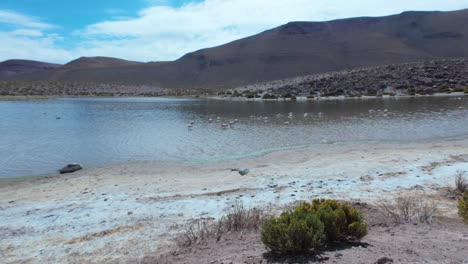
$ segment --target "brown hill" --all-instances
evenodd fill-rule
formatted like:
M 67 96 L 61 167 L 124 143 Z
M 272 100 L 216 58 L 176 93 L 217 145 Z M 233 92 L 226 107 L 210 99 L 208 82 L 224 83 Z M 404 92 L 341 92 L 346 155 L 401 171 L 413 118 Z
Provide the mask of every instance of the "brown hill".
M 108 57 L 82 57 L 77 59 L 67 63 L 67 64 L 63 65 L 62 69 L 66 69 L 87 68 L 96 68 L 115 67 L 128 66 L 142 64 L 142 62 L 130 61 L 116 58 Z
M 21 75 L 22 79 L 70 80 L 79 81 L 112 82 L 139 84 L 150 84 L 170 88 L 182 87 L 187 88 L 201 87 L 224 88 L 303 75 L 351 69 L 355 68 L 443 58 L 468 57 L 468 9 L 451 12 L 407 12 L 397 15 L 382 17 L 368 17 L 337 20 L 326 22 L 292 22 L 274 29 L 220 46 L 190 53 L 173 62 L 161 62 L 126 65 L 120 63 L 118 67 L 104 65 L 97 68 L 81 67 L 69 69 L 66 65 L 58 70 Z
M 47 63 L 38 61 L 26 60 L 7 60 L 0 63 L 0 79 L 6 79 L 11 78 L 18 74 L 29 73 L 37 71 L 45 71 L 57 68 L 62 65 L 57 64 Z

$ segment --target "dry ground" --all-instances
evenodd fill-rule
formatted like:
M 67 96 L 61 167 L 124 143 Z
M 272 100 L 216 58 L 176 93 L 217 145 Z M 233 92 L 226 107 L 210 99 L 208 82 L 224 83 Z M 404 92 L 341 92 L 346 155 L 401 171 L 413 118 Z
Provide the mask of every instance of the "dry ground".
M 261 241 L 259 231 L 241 232 L 235 232 L 224 235 L 219 240 L 213 239 L 190 247 L 173 249 L 171 253 L 163 256 L 149 256 L 139 262 L 146 264 L 187 263 L 187 264 L 204 263 L 320 263 L 376 263 L 379 259 L 386 258 L 391 259 L 396 263 L 468 263 L 468 225 L 463 223 L 461 219 L 437 217 L 432 224 L 413 223 L 403 224 L 396 224 L 384 218 L 376 207 L 363 204 L 357 206 L 364 212 L 366 221 L 369 226 L 369 234 L 359 243 L 355 243 L 333 247 L 317 255 L 309 255 L 285 257 L 277 257 L 268 253 Z

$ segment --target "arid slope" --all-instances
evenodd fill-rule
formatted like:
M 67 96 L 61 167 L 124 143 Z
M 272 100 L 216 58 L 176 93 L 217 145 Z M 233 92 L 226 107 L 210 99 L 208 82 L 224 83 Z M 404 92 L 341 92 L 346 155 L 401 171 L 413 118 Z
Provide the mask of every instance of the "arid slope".
M 393 64 L 442 58 L 468 57 L 468 9 L 449 12 L 407 12 L 397 15 L 382 17 L 369 17 L 345 19 L 325 22 L 292 22 L 265 32 L 220 46 L 201 50 L 187 54 L 175 61 L 170 62 L 128 63 L 116 63 L 116 59 L 109 65 L 105 63 L 97 68 L 95 63 L 89 63 L 92 67 L 69 68 L 65 66 L 53 71 L 38 71 L 28 74 L 16 75 L 16 79 L 35 80 L 61 80 L 145 84 L 155 85 L 164 88 L 192 88 L 196 87 L 227 88 L 264 81 L 268 81 L 304 75 L 351 69 L 363 67 Z

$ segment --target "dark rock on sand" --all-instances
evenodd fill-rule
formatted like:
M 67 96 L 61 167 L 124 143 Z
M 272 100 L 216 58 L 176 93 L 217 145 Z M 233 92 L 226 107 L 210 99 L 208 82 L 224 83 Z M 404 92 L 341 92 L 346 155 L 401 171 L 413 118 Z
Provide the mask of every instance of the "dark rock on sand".
M 76 163 L 71 163 L 73 164 L 69 164 L 58 171 L 62 174 L 67 173 L 72 173 L 74 172 L 82 169 L 82 167 L 81 165 Z
M 376 264 L 387 264 L 394 263 L 393 259 L 385 257 L 381 258 L 374 263 Z
M 248 175 L 247 174 L 251 171 L 248 169 L 241 169 L 240 171 L 239 169 L 239 174 L 242 176 Z

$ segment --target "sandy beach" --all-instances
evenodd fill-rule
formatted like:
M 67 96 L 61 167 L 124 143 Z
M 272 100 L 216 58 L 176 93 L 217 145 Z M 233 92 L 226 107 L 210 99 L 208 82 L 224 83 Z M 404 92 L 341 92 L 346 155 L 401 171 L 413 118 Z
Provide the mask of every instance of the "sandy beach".
M 318 197 L 372 203 L 409 193 L 438 201 L 442 215 L 457 218 L 455 201 L 441 198 L 441 189 L 452 184 L 456 171 L 468 171 L 468 138 L 455 140 L 434 140 L 416 143 L 373 143 L 329 144 L 297 150 L 280 151 L 253 158 L 248 158 L 212 163 L 138 163 L 81 171 L 71 174 L 0 182 L 0 258 L 5 263 L 100 263 L 111 262 L 122 263 L 138 261 L 145 256 L 164 254 L 186 223 L 193 219 L 221 217 L 225 209 L 238 200 L 248 207 L 277 207 L 301 200 L 307 200 Z M 236 169 L 250 169 L 249 173 L 242 177 Z

